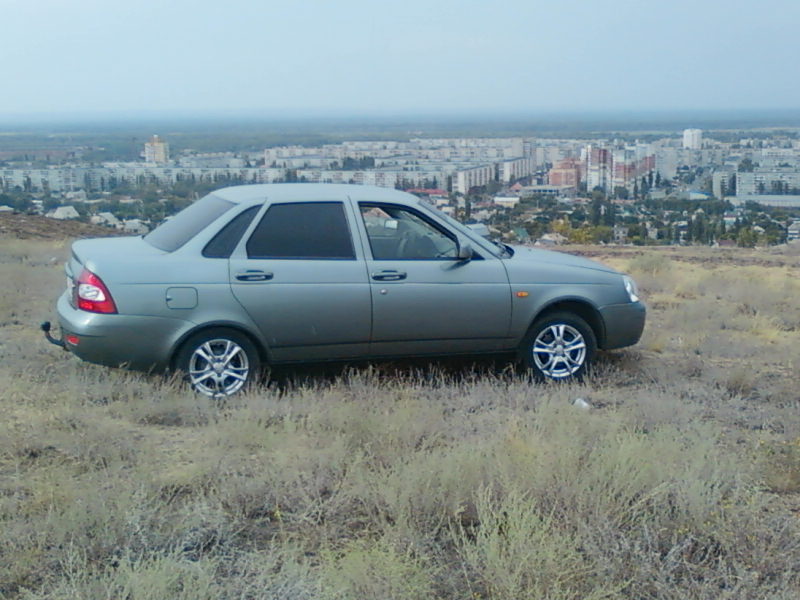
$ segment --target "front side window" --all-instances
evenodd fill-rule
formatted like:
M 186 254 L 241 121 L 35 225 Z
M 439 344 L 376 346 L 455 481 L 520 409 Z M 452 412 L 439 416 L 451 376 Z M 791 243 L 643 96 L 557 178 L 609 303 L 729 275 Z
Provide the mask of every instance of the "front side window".
M 374 260 L 422 260 L 451 259 L 458 257 L 458 245 L 455 239 L 414 211 L 399 206 L 362 203 L 360 207 Z
M 254 259 L 355 259 L 352 240 L 342 202 L 315 202 L 309 203 L 275 204 L 268 209 L 253 232 L 246 245 L 248 257 Z

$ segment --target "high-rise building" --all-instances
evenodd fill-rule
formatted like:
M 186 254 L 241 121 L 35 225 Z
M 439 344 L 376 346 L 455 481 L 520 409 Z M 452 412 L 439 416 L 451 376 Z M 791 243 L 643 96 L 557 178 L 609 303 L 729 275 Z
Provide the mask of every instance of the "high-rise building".
M 685 129 L 683 133 L 683 149 L 700 150 L 702 146 L 702 130 L 698 129 Z
M 642 178 L 648 176 L 655 168 L 655 155 L 650 145 L 638 143 L 613 150 L 612 155 L 613 163 L 611 189 L 618 187 L 624 187 L 632 191 Z
M 611 150 L 605 148 L 601 148 L 593 145 L 588 145 L 585 149 L 586 177 L 588 191 L 598 188 L 609 192 L 612 175 L 612 166 L 613 162 Z
M 150 140 L 144 144 L 144 152 L 145 162 L 156 164 L 166 164 L 169 160 L 169 146 L 167 143 L 160 140 L 159 136 L 154 134 Z
M 655 170 L 656 158 L 652 147 L 647 144 L 637 143 L 633 145 L 618 146 L 611 148 L 605 148 L 590 144 L 585 147 L 581 153 L 588 192 L 598 187 L 608 193 L 613 193 L 618 186 L 626 188 L 633 193 L 638 185 L 642 186 L 641 178 L 648 177 Z M 555 171 L 554 175 L 558 178 L 558 170 L 550 170 Z

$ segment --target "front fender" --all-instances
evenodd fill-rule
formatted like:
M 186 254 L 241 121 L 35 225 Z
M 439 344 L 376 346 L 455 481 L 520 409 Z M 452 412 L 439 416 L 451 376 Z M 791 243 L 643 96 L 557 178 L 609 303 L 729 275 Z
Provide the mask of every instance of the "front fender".
M 599 306 L 591 295 L 585 293 L 582 286 L 566 286 L 562 285 L 542 286 L 532 285 L 526 290 L 520 290 L 518 285 L 513 287 L 512 322 L 511 334 L 516 344 L 520 343 L 533 323 L 542 315 L 549 311 L 556 310 L 565 310 L 573 312 L 585 320 L 592 328 L 598 341 L 598 345 L 602 345 L 606 335 L 606 329 Z M 520 293 L 528 292 L 527 296 L 520 297 Z

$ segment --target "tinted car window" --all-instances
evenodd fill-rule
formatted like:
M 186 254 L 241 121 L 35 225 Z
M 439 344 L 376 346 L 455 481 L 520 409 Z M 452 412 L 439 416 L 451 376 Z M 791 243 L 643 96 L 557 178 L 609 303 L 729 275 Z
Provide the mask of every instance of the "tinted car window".
M 488 250 L 493 256 L 504 256 L 507 248 L 502 248 L 488 239 L 474 232 L 463 224 L 442 211 L 425 199 L 421 199 L 419 203 L 422 208 L 443 220 L 453 228 L 467 237 L 474 243 L 484 250 Z M 474 258 L 482 259 L 482 257 L 476 255 Z
M 205 247 L 202 253 L 204 257 L 215 258 L 229 258 L 240 239 L 261 206 L 254 206 L 245 210 L 235 217 L 219 231 Z
M 453 238 L 413 211 L 390 205 L 375 205 L 362 203 L 360 207 L 374 260 L 425 260 L 455 258 L 458 253 L 458 244 Z
M 342 203 L 296 203 L 294 204 L 278 204 L 271 206 L 257 226 L 247 243 L 248 258 L 355 259 L 352 241 Z
M 178 249 L 220 216 L 232 208 L 235 204 L 212 195 L 208 195 L 189 206 L 156 228 L 144 237 L 145 241 L 157 248 L 167 252 L 171 252 Z

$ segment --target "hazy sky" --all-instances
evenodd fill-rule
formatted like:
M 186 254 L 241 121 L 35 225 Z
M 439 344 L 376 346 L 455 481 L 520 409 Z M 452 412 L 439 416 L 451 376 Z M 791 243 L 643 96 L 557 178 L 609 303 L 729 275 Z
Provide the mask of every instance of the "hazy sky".
M 674 110 L 693 109 L 800 108 L 800 79 L 797 75 L 800 56 L 800 0 L 556 0 L 482 1 L 460 0 L 265 0 L 1 0 L 0 56 L 1 60 L 0 117 L 19 114 L 72 113 L 102 114 L 141 111 L 251 113 L 274 117 L 282 114 L 513 113 L 560 110 Z

